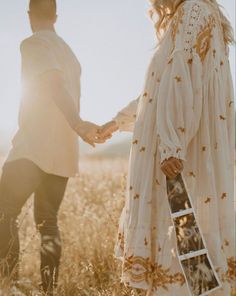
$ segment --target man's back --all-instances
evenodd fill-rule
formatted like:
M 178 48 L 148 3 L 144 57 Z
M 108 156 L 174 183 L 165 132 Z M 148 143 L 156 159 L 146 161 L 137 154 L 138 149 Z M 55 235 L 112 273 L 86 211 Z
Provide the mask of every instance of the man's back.
M 78 170 L 78 137 L 68 123 L 61 111 L 52 99 L 49 93 L 45 93 L 40 84 L 40 79 L 44 74 L 55 70 L 62 74 L 67 91 L 74 102 L 78 113 L 80 108 L 80 77 L 81 71 L 80 64 L 68 45 L 53 31 L 38 31 L 29 38 L 23 41 L 21 45 L 22 63 L 22 97 L 19 120 L 19 130 L 13 141 L 13 148 L 7 161 L 22 158 L 26 158 L 32 161 L 46 172 L 53 174 L 64 176 L 74 176 Z

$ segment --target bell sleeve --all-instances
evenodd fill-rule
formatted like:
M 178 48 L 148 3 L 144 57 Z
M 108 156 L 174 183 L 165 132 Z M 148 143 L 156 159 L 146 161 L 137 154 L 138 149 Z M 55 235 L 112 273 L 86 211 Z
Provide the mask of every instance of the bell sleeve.
M 189 4 L 179 8 L 177 14 L 172 23 L 172 32 L 173 50 L 167 61 L 164 71 L 161 78 L 157 102 L 157 131 L 159 140 L 159 144 L 158 148 L 161 156 L 161 163 L 165 160 L 171 157 L 186 160 L 186 155 L 189 144 L 198 131 L 202 109 L 203 64 L 209 50 L 212 36 L 211 31 L 213 28 L 213 19 L 205 14 L 204 7 L 199 4 L 189 2 Z M 200 34 L 204 33 L 204 39 Z

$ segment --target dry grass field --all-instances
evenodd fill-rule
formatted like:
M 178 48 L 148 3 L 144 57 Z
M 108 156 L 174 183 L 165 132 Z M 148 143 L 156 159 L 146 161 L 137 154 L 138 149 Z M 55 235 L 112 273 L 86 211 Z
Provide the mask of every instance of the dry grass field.
M 114 258 L 114 244 L 116 237 L 119 217 L 124 203 L 124 196 L 128 162 L 127 159 L 114 158 L 112 159 L 83 159 L 80 166 L 81 169 L 80 176 L 70 180 L 65 198 L 60 210 L 59 221 L 62 234 L 63 246 L 63 254 L 62 258 L 59 285 L 56 295 L 61 296 L 133 296 L 144 295 L 144 293 L 125 288 L 120 282 L 120 262 Z M 20 225 L 21 247 L 21 290 L 24 294 L 14 294 L 17 296 L 42 295 L 36 290 L 40 281 L 39 272 L 39 253 L 38 251 L 40 246 L 39 237 L 34 225 L 32 207 L 32 200 L 31 198 L 25 207 L 19 220 Z M 7 288 L 0 295 L 3 296 L 10 296 L 11 294 Z
M 123 286 L 120 282 L 120 262 L 114 258 L 114 245 L 116 238 L 119 218 L 124 202 L 125 189 L 128 164 L 128 160 L 124 158 L 95 158 L 91 159 L 82 159 L 80 166 L 80 176 L 70 180 L 67 189 L 66 195 L 60 210 L 59 221 L 63 243 L 63 254 L 61 263 L 59 286 L 55 296 L 144 296 L 145 292 L 130 289 Z M 32 199 L 30 199 L 23 210 L 19 219 L 21 243 L 21 293 L 12 294 L 7 286 L 0 286 L 0 296 L 44 296 L 38 290 L 38 286 L 40 282 L 39 269 L 39 252 L 40 244 L 39 237 L 33 221 Z

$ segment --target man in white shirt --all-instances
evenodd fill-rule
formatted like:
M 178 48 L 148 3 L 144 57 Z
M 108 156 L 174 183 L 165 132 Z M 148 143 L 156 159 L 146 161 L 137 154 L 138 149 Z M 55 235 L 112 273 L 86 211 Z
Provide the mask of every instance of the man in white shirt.
M 57 215 L 65 190 L 68 178 L 75 176 L 78 171 L 78 136 L 91 145 L 105 142 L 99 136 L 99 127 L 92 123 L 81 120 L 79 115 L 80 107 L 80 78 L 81 70 L 79 62 L 69 47 L 56 33 L 54 27 L 56 20 L 56 0 L 30 0 L 29 15 L 33 35 L 21 43 L 22 66 L 22 82 L 23 90 L 19 118 L 19 129 L 13 141 L 13 146 L 4 165 L 0 186 L 0 271 L 3 276 L 17 278 L 17 269 L 19 253 L 19 241 L 16 220 L 23 206 L 31 194 L 34 193 L 34 205 L 35 221 L 41 235 L 42 244 L 41 253 L 41 269 L 43 291 L 52 294 L 54 286 L 57 282 L 58 272 L 61 250 L 60 236 L 57 224 Z

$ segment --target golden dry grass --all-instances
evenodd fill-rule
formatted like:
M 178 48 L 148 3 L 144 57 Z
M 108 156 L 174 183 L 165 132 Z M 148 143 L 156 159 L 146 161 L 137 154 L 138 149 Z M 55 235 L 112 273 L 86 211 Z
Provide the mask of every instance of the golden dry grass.
M 59 221 L 63 243 L 63 254 L 61 264 L 59 286 L 56 295 L 61 296 L 123 296 L 121 295 L 133 296 L 144 295 L 144 292 L 132 290 L 123 286 L 120 282 L 120 264 L 114 257 L 114 245 L 117 233 L 118 221 L 124 202 L 124 196 L 128 162 L 127 159 L 86 159 L 81 162 L 81 171 L 79 177 L 70 180 L 67 190 L 66 195 L 60 210 Z M 41 295 L 37 292 L 37 286 L 40 281 L 39 272 L 39 248 L 40 246 L 39 237 L 34 225 L 32 210 L 32 200 L 29 200 L 22 213 L 20 219 L 21 253 L 21 271 L 20 271 L 24 295 Z

